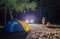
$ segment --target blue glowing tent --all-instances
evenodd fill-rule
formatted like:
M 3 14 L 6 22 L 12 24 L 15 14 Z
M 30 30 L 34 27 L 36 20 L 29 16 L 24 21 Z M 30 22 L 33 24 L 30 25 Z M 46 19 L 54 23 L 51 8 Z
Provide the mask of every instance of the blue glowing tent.
M 28 23 L 27 25 L 24 21 L 16 20 L 11 20 L 5 25 L 4 29 L 8 32 L 14 32 L 23 31 L 28 32 L 29 30 Z

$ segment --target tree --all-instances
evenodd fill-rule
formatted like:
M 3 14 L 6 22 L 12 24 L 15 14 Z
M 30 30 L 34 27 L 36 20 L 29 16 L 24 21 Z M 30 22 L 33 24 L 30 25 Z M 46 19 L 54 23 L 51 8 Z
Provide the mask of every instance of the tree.
M 36 0 L 31 0 L 33 1 L 29 0 L 0 0 L 0 5 L 5 4 L 5 14 L 7 12 L 7 8 L 8 8 L 10 13 L 11 19 L 13 19 L 12 11 L 15 10 L 17 12 L 22 12 L 26 9 L 30 9 L 34 11 L 37 6 L 37 4 Z
M 6 18 L 7 8 L 9 8 L 10 12 L 11 19 L 13 19 L 12 12 L 11 14 L 12 10 L 12 7 L 13 9 L 15 2 L 16 4 L 16 0 L 0 0 L 0 5 L 4 5 L 2 4 L 6 5 L 4 6 L 5 8 L 5 25 L 6 23 Z

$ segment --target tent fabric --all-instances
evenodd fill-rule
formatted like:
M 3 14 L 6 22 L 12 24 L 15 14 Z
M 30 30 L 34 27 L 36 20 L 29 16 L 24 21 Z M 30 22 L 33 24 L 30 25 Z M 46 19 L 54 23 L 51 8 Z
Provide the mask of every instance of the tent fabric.
M 30 31 L 29 30 L 29 28 L 28 24 L 23 21 L 19 21 L 18 19 L 19 23 L 21 23 L 21 24 L 26 32 Z
M 8 32 L 16 32 L 21 31 L 28 32 L 29 30 L 28 24 L 25 23 L 25 22 L 18 20 L 13 20 L 15 19 L 11 20 L 5 25 L 4 29 Z

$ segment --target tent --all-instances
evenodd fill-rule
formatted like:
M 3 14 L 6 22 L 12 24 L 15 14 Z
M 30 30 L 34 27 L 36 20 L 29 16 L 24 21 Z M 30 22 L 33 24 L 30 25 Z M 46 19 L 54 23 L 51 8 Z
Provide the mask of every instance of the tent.
M 28 24 L 23 21 L 12 19 L 14 20 L 10 20 L 7 24 L 5 24 L 4 30 L 8 32 L 15 32 L 22 31 L 29 32 L 29 28 Z

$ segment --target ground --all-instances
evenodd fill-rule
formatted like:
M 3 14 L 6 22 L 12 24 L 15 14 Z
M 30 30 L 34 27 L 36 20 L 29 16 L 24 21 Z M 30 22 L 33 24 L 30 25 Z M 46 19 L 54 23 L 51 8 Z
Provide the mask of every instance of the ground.
M 0 39 L 25 39 L 28 33 L 24 32 L 19 32 L 13 33 L 1 32 L 0 33 Z
M 60 39 L 60 29 L 58 25 L 52 25 L 51 28 L 44 27 L 44 25 L 42 25 L 42 28 L 41 25 L 40 26 L 36 26 L 36 27 L 35 26 L 33 30 L 30 31 L 29 34 L 28 34 L 26 39 Z M 35 25 L 37 25 L 36 23 Z M 57 28 L 56 26 L 58 26 Z M 32 29 L 32 26 L 31 26 Z M 52 27 L 52 26 L 54 26 Z M 33 25 L 33 24 L 32 24 Z M 53 27 L 54 27 L 54 28 Z
M 0 32 L 0 39 L 60 39 L 60 29 L 56 28 L 57 29 L 48 28 L 44 27 L 46 28 L 43 28 L 43 25 L 39 24 L 29 24 L 30 32 L 26 33 L 27 32 L 16 32 L 12 33 L 4 32 Z
M 31 30 L 28 35 L 26 39 L 60 39 L 60 29 L 55 29 L 43 28 L 43 29 Z

